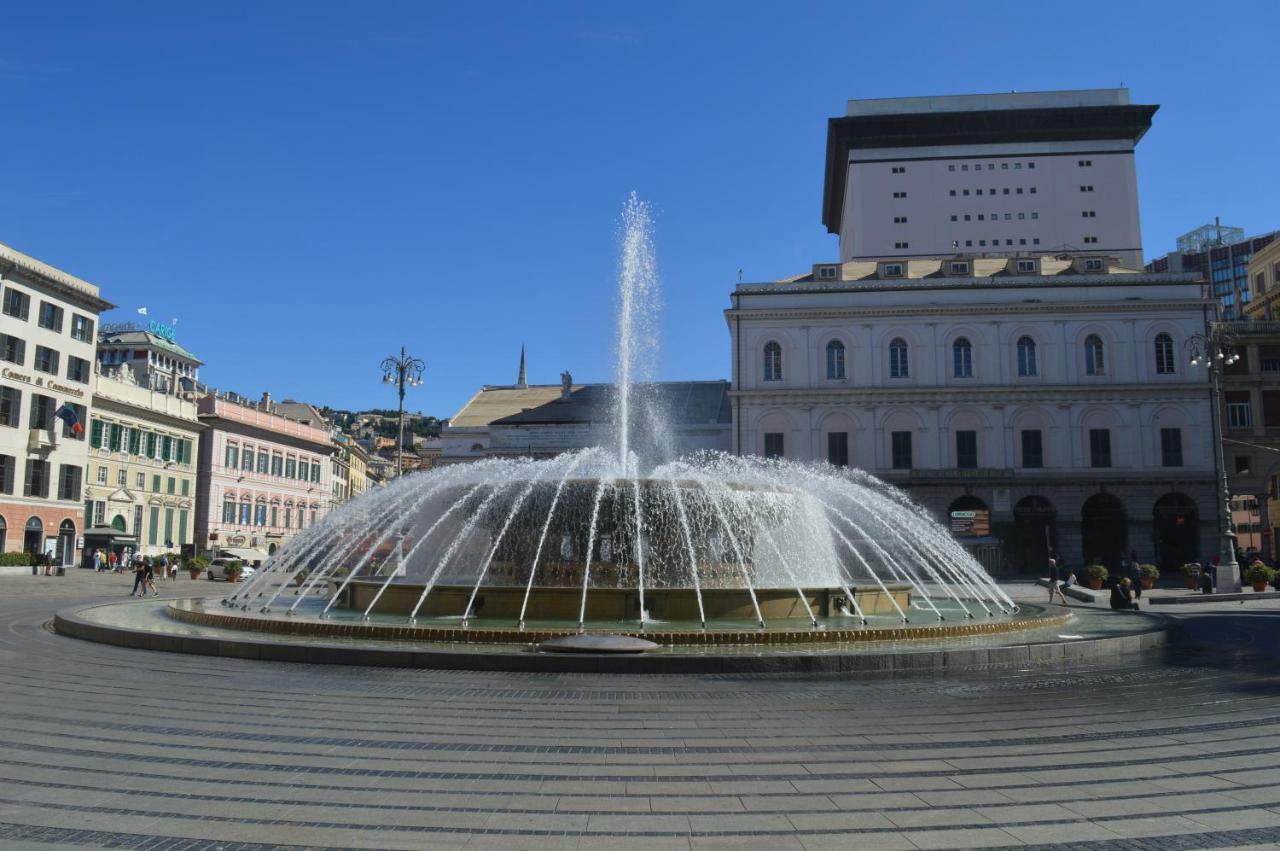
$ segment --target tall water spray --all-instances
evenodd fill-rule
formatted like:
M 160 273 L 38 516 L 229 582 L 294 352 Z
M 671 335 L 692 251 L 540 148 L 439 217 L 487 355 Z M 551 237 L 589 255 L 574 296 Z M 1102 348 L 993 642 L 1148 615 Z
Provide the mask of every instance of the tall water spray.
M 654 381 L 658 348 L 658 315 L 660 307 L 660 296 L 649 206 L 632 192 L 623 208 L 618 294 L 615 405 L 615 422 L 619 464 L 624 472 L 631 471 L 632 435 L 633 420 L 640 416 L 656 416 L 652 409 L 639 412 L 635 391 L 636 384 Z

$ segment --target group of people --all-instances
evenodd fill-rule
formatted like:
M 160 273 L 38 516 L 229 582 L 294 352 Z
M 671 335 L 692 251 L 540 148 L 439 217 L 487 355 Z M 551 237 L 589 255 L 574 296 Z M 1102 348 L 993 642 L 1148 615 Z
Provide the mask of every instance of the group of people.
M 155 580 L 157 572 L 162 579 L 176 580 L 178 568 L 177 560 L 172 560 L 165 554 L 155 557 L 134 553 L 130 551 L 104 553 L 100 550 L 95 550 L 92 555 L 95 572 L 108 572 L 121 573 L 131 568 L 135 578 L 130 596 L 146 596 L 148 589 L 153 596 L 159 595 Z
M 1129 556 L 1121 559 L 1121 575 L 1110 580 L 1110 607 L 1114 610 L 1136 610 L 1140 608 L 1138 601 L 1141 597 L 1140 570 L 1136 552 L 1131 552 Z M 1056 596 L 1064 606 L 1069 605 L 1064 589 L 1077 583 L 1076 575 L 1069 571 L 1063 576 L 1056 557 L 1052 553 L 1048 559 L 1049 585 L 1049 602 L 1053 603 Z

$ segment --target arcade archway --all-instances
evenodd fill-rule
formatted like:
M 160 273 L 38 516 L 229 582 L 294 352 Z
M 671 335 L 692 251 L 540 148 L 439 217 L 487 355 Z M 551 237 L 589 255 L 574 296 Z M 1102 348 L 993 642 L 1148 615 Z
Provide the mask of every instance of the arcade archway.
M 1086 500 L 1081 509 L 1082 531 L 1082 552 L 1085 563 L 1101 563 L 1113 571 L 1118 570 L 1120 561 L 1128 552 L 1128 532 L 1127 513 L 1122 502 L 1112 494 L 1098 493 Z
M 1157 499 L 1153 509 L 1153 540 L 1156 560 L 1162 571 L 1173 571 L 1184 563 L 1198 561 L 1199 545 L 1199 533 L 1198 510 L 1194 501 L 1184 493 L 1170 492 Z
M 1051 549 L 1057 551 L 1057 511 L 1055 506 L 1045 498 L 1037 495 L 1030 495 L 1018 501 L 1013 509 L 1014 520 L 1012 528 L 1005 542 L 1005 554 L 1007 562 L 1013 570 L 1019 573 L 1040 573 L 1045 569 Z

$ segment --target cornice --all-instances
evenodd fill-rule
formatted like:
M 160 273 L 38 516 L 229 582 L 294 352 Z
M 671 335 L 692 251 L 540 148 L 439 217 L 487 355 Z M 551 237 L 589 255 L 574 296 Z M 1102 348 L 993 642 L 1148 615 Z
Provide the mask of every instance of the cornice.
M 1213 303 L 1209 300 L 1197 299 L 1152 301 L 1094 303 L 1021 301 L 1008 303 L 984 303 L 905 305 L 889 305 L 869 307 L 803 307 L 729 308 L 724 312 L 727 319 L 741 320 L 862 318 L 866 319 L 932 316 L 1020 316 L 1031 314 L 1073 315 L 1107 313 L 1150 313 L 1158 311 L 1192 311 Z
M 1085 402 L 1149 403 L 1154 402 L 1191 401 L 1210 403 L 1208 382 L 1201 384 L 1137 384 L 1091 385 L 1069 384 L 898 387 L 784 388 L 761 390 L 730 390 L 730 397 L 746 402 L 762 402 L 772 404 L 808 404 L 817 405 L 840 404 L 911 403 L 922 405 L 962 403 L 971 405 L 1025 403 L 1046 405 Z
M 186 430 L 196 436 L 208 426 L 194 418 L 194 407 L 192 420 L 187 419 L 105 395 L 101 395 L 95 390 L 92 401 L 94 409 L 100 409 L 127 416 L 146 422 L 156 422 L 177 430 Z

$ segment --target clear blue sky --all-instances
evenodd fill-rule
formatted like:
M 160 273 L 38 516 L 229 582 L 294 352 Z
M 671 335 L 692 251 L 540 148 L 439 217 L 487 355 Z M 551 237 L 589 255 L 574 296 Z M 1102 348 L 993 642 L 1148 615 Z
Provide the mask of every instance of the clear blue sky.
M 1149 257 L 1171 250 L 1175 236 L 1217 216 L 1252 233 L 1280 227 L 1280 113 L 1276 109 L 1275 33 L 1280 31 L 1280 3 L 1069 3 L 630 3 L 311 3 L 9 3 L 0 58 L 0 240 L 99 284 L 123 320 L 144 304 L 155 318 L 179 317 L 179 341 L 205 359 L 204 380 L 219 387 L 344 407 L 392 406 L 394 397 L 379 381 L 379 359 L 403 343 L 429 363 L 425 386 L 411 390 L 410 407 L 448 417 L 482 384 L 514 382 L 520 344 L 528 344 L 531 381 L 554 383 L 564 368 L 581 381 L 609 381 L 618 214 L 632 189 L 653 204 L 666 305 L 663 375 L 672 379 L 729 377 L 727 334 L 721 314 L 740 267 L 749 281 L 780 277 L 836 257 L 837 244 L 820 223 L 825 123 L 850 98 L 1128 85 L 1135 101 L 1161 104 L 1138 158 L 1144 240 Z

